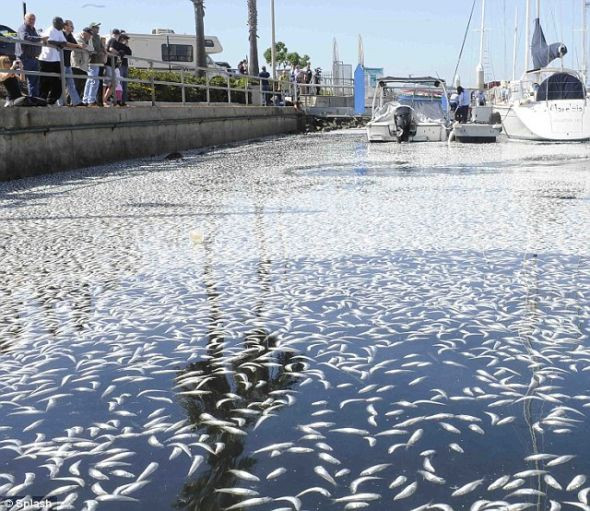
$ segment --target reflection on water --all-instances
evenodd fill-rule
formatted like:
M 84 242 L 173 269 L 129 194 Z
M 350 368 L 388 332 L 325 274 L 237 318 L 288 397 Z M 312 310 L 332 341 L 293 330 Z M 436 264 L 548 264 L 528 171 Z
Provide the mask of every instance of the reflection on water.
M 445 144 L 367 146 L 358 136 L 332 134 L 288 139 L 224 149 L 178 162 L 164 162 L 43 178 L 1 185 L 0 374 L 0 494 L 58 495 L 66 509 L 261 509 L 321 510 L 326 509 L 421 510 L 585 508 L 589 494 L 588 432 L 590 351 L 590 261 L 585 227 L 590 219 L 586 146 L 537 146 L 513 144 L 449 149 Z M 203 240 L 188 237 L 193 230 L 203 233 Z

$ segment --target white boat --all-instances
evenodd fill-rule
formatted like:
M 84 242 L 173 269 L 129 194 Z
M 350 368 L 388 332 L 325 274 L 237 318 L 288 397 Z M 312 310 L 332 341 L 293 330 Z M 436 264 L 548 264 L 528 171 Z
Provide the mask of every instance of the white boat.
M 446 88 L 443 80 L 431 77 L 386 77 L 379 79 L 375 92 L 372 107 L 372 119 L 367 125 L 367 134 L 369 142 L 438 142 L 447 140 L 450 126 Z
M 555 69 L 547 68 L 525 73 L 522 79 L 511 83 L 509 94 L 505 101 L 496 103 L 494 110 L 500 114 L 504 132 L 509 138 L 521 140 L 567 142 L 590 140 L 590 110 L 583 81 L 577 71 L 565 69 Z
M 504 88 L 496 95 L 495 110 L 500 115 L 504 132 L 510 139 L 555 142 L 570 142 L 590 140 L 590 107 L 588 103 L 584 77 L 574 70 L 559 67 L 549 68 L 549 64 L 557 58 L 562 58 L 567 52 L 567 48 L 562 43 L 547 44 L 540 23 L 540 1 L 537 1 L 537 15 L 531 46 L 526 50 L 525 69 L 529 69 L 529 48 L 532 53 L 534 69 L 526 71 L 520 80 L 511 82 L 509 87 Z M 527 0 L 527 42 L 530 23 L 530 2 Z
M 452 126 L 452 130 L 449 136 L 449 142 L 457 141 L 463 143 L 495 143 L 502 130 L 501 124 L 493 124 L 492 113 L 492 107 L 488 106 L 473 106 L 470 122 L 462 123 L 455 122 Z

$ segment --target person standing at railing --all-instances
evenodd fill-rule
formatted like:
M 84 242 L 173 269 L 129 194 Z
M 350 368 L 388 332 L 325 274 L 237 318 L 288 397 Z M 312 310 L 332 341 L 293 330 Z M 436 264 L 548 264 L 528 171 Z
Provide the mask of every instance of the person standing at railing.
M 51 26 L 43 33 L 48 35 L 48 39 L 39 56 L 40 70 L 44 73 L 52 73 L 58 76 L 42 76 L 40 82 L 40 97 L 46 100 L 49 105 L 55 104 L 60 98 L 62 94 L 62 84 L 60 76 L 61 69 L 60 48 L 66 47 L 68 43 L 63 32 L 65 24 L 61 17 L 55 17 Z
M 66 77 L 66 85 L 70 100 L 70 105 L 74 107 L 79 106 L 82 102 L 78 93 L 73 76 L 69 77 Z M 73 35 L 74 25 L 71 20 L 65 20 L 63 33 L 70 48 L 82 49 Z M 64 66 L 66 75 L 73 75 L 72 58 L 72 49 L 64 50 Z
M 313 77 L 313 72 L 311 68 L 311 65 L 312 64 L 308 63 L 305 72 L 305 83 L 306 85 L 304 93 L 307 94 L 311 94 L 311 89 L 310 84 L 312 83 Z
M 129 75 L 128 69 L 129 71 L 128 57 L 132 57 L 132 50 L 129 46 L 129 41 L 130 37 L 123 31 L 122 31 L 118 41 L 119 54 L 121 58 L 120 74 L 122 78 L 126 79 Z M 123 80 L 121 85 L 122 87 L 122 95 L 121 106 L 126 106 L 128 99 L 128 82 Z
M 322 69 L 318 67 L 315 70 L 313 78 L 313 83 L 317 86 L 316 89 L 316 95 L 320 96 L 321 90 L 321 86 L 320 88 L 321 80 Z
M 15 54 L 22 61 L 24 70 L 38 72 L 40 68 L 38 58 L 41 52 L 41 47 L 25 44 L 17 44 Z M 36 17 L 34 13 L 27 13 L 24 18 L 24 24 L 18 30 L 18 38 L 24 40 L 36 43 L 41 43 L 44 39 L 37 32 L 35 27 Z M 39 83 L 41 77 L 32 75 L 26 75 L 29 95 L 33 97 L 38 97 L 40 93 Z
M 96 106 L 96 100 L 100 86 L 100 81 L 98 77 L 102 75 L 104 63 L 105 63 L 106 51 L 100 35 L 100 23 L 91 23 L 89 28 L 92 30 L 92 47 L 94 52 L 90 58 L 90 63 L 88 67 L 88 79 L 84 88 L 84 96 L 82 100 L 86 106 Z
M 261 79 L 261 84 L 262 96 L 263 102 L 265 106 L 269 106 L 271 104 L 270 85 L 269 78 L 270 80 L 270 74 L 267 70 L 266 66 L 262 66 L 262 71 L 258 74 Z
M 131 50 L 126 43 L 128 42 L 129 38 L 128 34 L 123 33 L 117 29 L 113 29 L 112 33 L 113 37 L 106 44 L 108 59 L 105 65 L 105 71 L 108 75 L 110 79 L 105 81 L 106 90 L 104 94 L 103 102 L 106 106 L 113 92 L 112 85 L 112 78 L 115 76 L 122 77 L 121 67 L 125 62 L 125 77 L 127 77 L 128 65 L 128 61 L 127 56 L 131 55 Z M 123 98 L 116 103 L 124 104 Z
M 75 39 L 77 43 L 84 51 L 78 51 L 74 50 L 72 54 L 72 66 L 73 74 L 85 78 L 76 79 L 74 80 L 77 91 L 80 97 L 83 97 L 86 81 L 85 77 L 88 75 L 89 66 L 91 55 L 94 51 L 92 40 L 93 31 L 87 26 Z M 80 105 L 84 105 L 83 101 Z
M 119 29 L 112 29 L 111 36 L 106 43 L 105 47 L 106 49 L 106 59 L 104 69 L 103 94 L 102 99 L 103 105 L 106 107 L 111 106 L 111 100 L 114 91 L 113 88 L 116 71 L 120 64 L 119 53 L 114 47 L 121 33 Z

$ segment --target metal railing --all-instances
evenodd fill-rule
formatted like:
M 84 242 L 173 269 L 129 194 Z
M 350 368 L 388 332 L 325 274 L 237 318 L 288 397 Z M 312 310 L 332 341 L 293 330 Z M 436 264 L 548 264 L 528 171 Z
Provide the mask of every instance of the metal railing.
M 149 87 L 151 104 L 155 107 L 157 100 L 157 86 L 168 86 L 180 88 L 182 105 L 187 103 L 187 90 L 205 90 L 205 103 L 211 103 L 212 91 L 224 91 L 227 95 L 227 104 L 233 104 L 232 98 L 243 95 L 245 104 L 272 104 L 276 106 L 287 106 L 298 105 L 302 96 L 320 95 L 335 96 L 352 96 L 354 88 L 353 83 L 335 84 L 328 79 L 326 83 L 314 84 L 297 83 L 293 80 L 265 78 L 244 74 L 232 74 L 223 69 L 206 67 L 184 66 L 164 61 L 140 57 L 135 55 L 127 57 L 146 64 L 144 69 L 148 71 L 148 79 L 117 77 L 115 72 L 116 62 L 119 56 L 109 55 L 112 72 L 102 76 L 95 76 L 67 73 L 64 63 L 64 51 L 93 53 L 83 49 L 71 49 L 49 43 L 38 43 L 12 38 L 0 37 L 0 41 L 15 44 L 43 47 L 48 45 L 59 51 L 60 73 L 49 73 L 40 71 L 14 70 L 0 70 L 0 74 L 19 74 L 30 76 L 60 78 L 62 92 L 59 102 L 66 105 L 67 79 L 82 80 L 92 79 L 104 83 L 106 81 L 111 82 L 111 99 L 115 102 L 117 85 L 121 82 L 146 85 Z M 178 73 L 179 81 L 173 81 L 158 79 L 160 73 L 173 72 Z M 199 75 L 204 79 L 204 83 L 191 83 L 187 77 Z M 223 77 L 224 85 L 213 82 L 213 78 Z M 237 80 L 244 81 L 239 87 L 234 86 Z M 105 64 L 89 64 L 96 67 L 105 67 Z M 157 65 L 163 69 L 156 69 Z

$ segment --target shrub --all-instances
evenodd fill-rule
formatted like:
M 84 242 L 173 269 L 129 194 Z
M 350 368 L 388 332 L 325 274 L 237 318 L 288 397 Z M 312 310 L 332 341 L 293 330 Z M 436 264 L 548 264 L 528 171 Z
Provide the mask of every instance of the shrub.
M 210 87 L 217 87 L 210 89 L 210 102 L 228 103 L 227 79 L 223 76 L 215 76 L 207 78 L 199 78 L 189 72 L 184 72 L 184 83 L 188 85 L 201 85 L 203 88 L 185 87 L 186 102 L 206 102 L 206 82 L 208 78 Z M 148 82 L 153 78 L 154 82 L 160 81 L 182 83 L 180 72 L 130 68 L 128 78 L 142 80 Z M 182 94 L 180 86 L 155 84 L 156 102 L 182 102 Z M 130 101 L 151 101 L 151 92 L 152 88 L 150 83 L 129 83 L 128 89 Z M 231 91 L 231 102 L 245 104 L 245 93 L 246 79 L 242 77 L 230 77 L 230 85 L 232 89 L 240 89 Z M 252 87 L 258 87 L 259 83 L 251 79 L 248 84 Z M 249 94 L 249 103 L 251 100 L 251 94 Z

